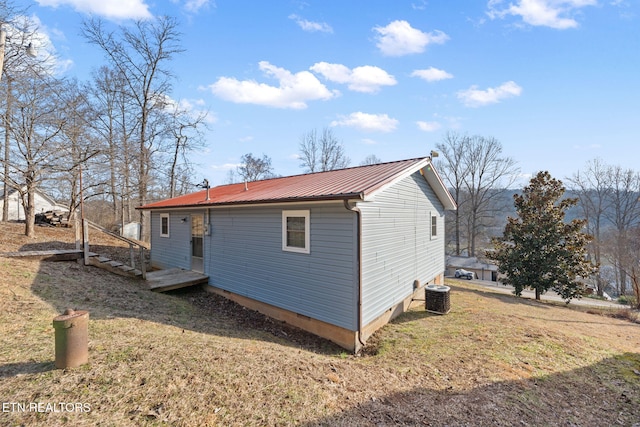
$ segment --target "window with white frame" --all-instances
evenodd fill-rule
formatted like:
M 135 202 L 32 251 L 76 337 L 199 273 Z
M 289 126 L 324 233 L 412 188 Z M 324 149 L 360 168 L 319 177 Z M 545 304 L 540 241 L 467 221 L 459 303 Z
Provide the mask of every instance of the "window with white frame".
M 163 213 L 165 214 L 160 214 L 160 237 L 169 237 L 170 235 L 170 215 L 167 213 Z
M 282 250 L 303 253 L 310 253 L 310 210 L 290 210 L 282 212 Z
M 432 238 L 437 237 L 437 216 L 432 214 L 431 219 L 431 236 Z

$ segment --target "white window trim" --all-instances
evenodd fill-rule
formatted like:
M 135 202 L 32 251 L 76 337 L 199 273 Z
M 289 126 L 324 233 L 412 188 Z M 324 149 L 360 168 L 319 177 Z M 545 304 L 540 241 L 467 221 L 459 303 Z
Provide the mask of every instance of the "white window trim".
M 308 254 L 310 253 L 310 210 L 282 210 L 282 250 L 284 251 Z M 305 247 L 303 248 L 288 246 L 287 243 L 287 217 L 305 217 Z
M 170 237 L 170 214 L 168 213 L 161 213 L 160 216 L 160 237 Z M 167 233 L 163 234 L 162 230 L 162 226 L 163 218 L 167 218 Z

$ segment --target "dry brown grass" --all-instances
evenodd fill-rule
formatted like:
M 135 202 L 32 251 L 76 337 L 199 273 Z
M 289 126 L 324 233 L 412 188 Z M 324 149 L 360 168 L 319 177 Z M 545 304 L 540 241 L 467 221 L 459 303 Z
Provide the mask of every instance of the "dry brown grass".
M 521 425 L 576 426 L 615 425 L 632 426 L 640 421 L 640 325 L 622 320 L 519 299 L 478 288 L 465 282 L 452 281 L 452 311 L 446 316 L 431 315 L 418 307 L 377 332 L 363 355 L 355 357 L 327 342 L 241 308 L 221 298 L 198 289 L 159 295 L 146 290 L 143 283 L 71 262 L 53 263 L 0 259 L 0 402 L 88 403 L 91 412 L 57 413 L 0 411 L 0 425 L 99 425 L 108 426 L 149 425 L 205 426 L 210 425 L 320 425 L 335 426 L 422 425 L 443 426 Z M 67 307 L 90 310 L 90 363 L 77 369 L 55 370 L 53 364 L 53 318 Z M 70 230 L 38 229 L 42 243 L 24 240 L 15 225 L 0 224 L 0 252 L 69 240 Z M 104 245 L 116 250 L 117 243 L 105 241 Z

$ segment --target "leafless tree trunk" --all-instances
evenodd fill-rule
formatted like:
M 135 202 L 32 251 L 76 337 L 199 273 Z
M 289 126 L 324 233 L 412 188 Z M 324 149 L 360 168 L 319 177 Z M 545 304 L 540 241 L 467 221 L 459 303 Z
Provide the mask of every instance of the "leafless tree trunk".
M 4 117 L 4 130 L 5 128 L 3 167 L 4 171 L 3 180 L 3 204 L 2 221 L 8 221 L 9 197 L 9 187 L 10 165 L 11 127 L 12 103 L 12 89 L 11 78 L 7 76 L 5 80 L 7 84 L 6 107 Z
M 3 166 L 3 204 L 2 221 L 8 221 L 9 195 L 10 189 L 15 187 L 11 185 L 10 155 L 11 151 L 11 120 L 13 104 L 12 81 L 14 77 L 22 75 L 27 61 L 26 55 L 27 41 L 33 34 L 33 29 L 29 20 L 25 18 L 27 14 L 26 8 L 18 6 L 11 1 L 1 1 L 0 6 L 0 23 L 11 38 L 11 44 L 6 39 L 2 41 L 0 60 L 0 81 L 6 81 L 5 109 L 3 119 L 4 131 L 4 146 L 2 162 Z

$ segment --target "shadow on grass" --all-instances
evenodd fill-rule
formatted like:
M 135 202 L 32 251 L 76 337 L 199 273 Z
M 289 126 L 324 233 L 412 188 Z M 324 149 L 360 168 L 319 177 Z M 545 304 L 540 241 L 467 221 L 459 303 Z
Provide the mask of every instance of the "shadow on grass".
M 130 256 L 127 248 L 98 244 L 90 244 L 90 251 L 108 257 L 113 260 L 119 261 L 129 265 L 130 261 Z M 58 250 L 71 250 L 76 249 L 75 243 L 60 241 L 48 241 L 44 242 L 38 242 L 25 244 L 20 247 L 20 251 Z M 137 251 L 135 255 L 137 257 Z
M 259 341 L 272 342 L 323 354 L 334 355 L 344 354 L 345 350 L 329 341 L 241 306 L 221 296 L 207 292 L 199 286 L 162 293 L 151 292 L 143 280 L 119 276 L 101 269 L 72 262 L 41 262 L 39 269 L 31 285 L 32 292 L 60 313 L 69 308 L 89 311 L 91 320 L 122 318 L 134 318 L 164 324 L 208 334 Z
M 640 353 L 626 353 L 602 361 L 595 365 L 540 377 L 498 382 L 461 391 L 454 391 L 445 384 L 439 384 L 378 396 L 338 414 L 325 417 L 302 425 L 307 426 L 411 426 L 416 425 L 439 426 L 511 426 L 516 425 L 579 426 L 613 425 L 638 426 L 640 419 L 640 376 L 634 371 L 640 371 Z
M 519 297 L 514 294 L 507 294 L 496 291 L 492 291 L 489 289 L 474 289 L 453 284 L 447 284 L 451 287 L 452 291 L 471 293 L 484 297 L 497 299 L 501 302 L 511 304 L 521 304 L 534 305 L 543 308 L 549 308 L 548 305 L 541 301 L 537 301 L 534 299 Z
M 11 363 L 3 365 L 0 365 L 0 378 L 6 378 L 21 375 L 46 372 L 54 370 L 55 366 L 53 361 L 49 362 L 33 362 L 15 363 Z

